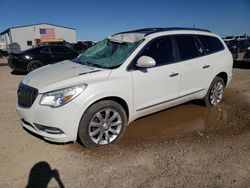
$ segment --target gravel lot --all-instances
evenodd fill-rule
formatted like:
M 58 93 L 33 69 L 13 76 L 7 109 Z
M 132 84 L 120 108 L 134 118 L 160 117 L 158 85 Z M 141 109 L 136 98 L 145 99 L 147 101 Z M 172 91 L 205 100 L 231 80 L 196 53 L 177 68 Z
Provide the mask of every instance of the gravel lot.
M 132 123 L 127 129 L 123 137 L 118 143 L 108 146 L 91 149 L 86 148 L 77 143 L 61 144 L 52 144 L 30 134 L 22 128 L 15 109 L 17 85 L 24 75 L 13 75 L 4 60 L 0 60 L 0 88 L 1 92 L 0 103 L 1 114 L 0 119 L 0 187 L 40 187 L 64 187 L 194 187 L 249 187 L 250 183 L 250 79 L 250 63 L 235 63 L 233 80 L 225 92 L 224 100 L 218 107 L 208 108 L 202 106 L 196 102 L 192 102 L 172 108 L 138 120 Z

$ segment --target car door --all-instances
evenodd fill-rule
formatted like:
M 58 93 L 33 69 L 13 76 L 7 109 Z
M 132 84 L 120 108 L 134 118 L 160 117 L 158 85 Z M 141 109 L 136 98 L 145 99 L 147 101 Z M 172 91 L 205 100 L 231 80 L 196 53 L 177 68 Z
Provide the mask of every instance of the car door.
M 46 48 L 42 48 L 39 52 L 39 55 L 37 59 L 38 59 L 44 63 L 45 64 L 49 64 L 53 62 L 53 58 L 51 54 L 50 48 L 48 47 L 44 47 Z
M 178 50 L 179 54 L 179 61 L 181 77 L 180 86 L 180 97 L 184 96 L 186 97 L 190 95 L 190 96 L 202 93 L 205 89 L 207 87 L 208 81 L 212 81 L 210 79 L 211 72 L 212 66 L 211 68 L 209 57 L 205 56 L 204 57 L 205 53 L 203 47 L 194 35 L 177 35 L 174 37 L 177 45 Z
M 53 62 L 58 62 L 62 60 L 64 59 L 61 57 L 63 57 L 63 53 L 61 49 L 61 47 L 57 46 L 50 46 L 51 54 L 52 54 Z
M 66 47 L 67 53 L 66 52 L 67 58 L 68 59 L 72 59 L 76 58 L 79 54 L 77 51 L 68 47 Z
M 156 61 L 156 66 L 149 68 L 135 68 L 132 72 L 133 83 L 134 89 L 134 109 L 137 111 L 135 112 L 144 114 L 147 112 L 151 112 L 166 106 L 179 96 L 179 87 L 180 81 L 179 68 L 178 64 L 175 64 L 174 52 L 171 37 L 162 37 L 155 39 L 147 44 L 138 55 L 134 62 L 136 62 L 139 57 L 144 56 L 148 56 L 152 58 Z
M 68 47 L 62 46 L 52 46 L 50 47 L 54 63 L 55 62 L 57 62 L 65 60 L 70 59 L 70 51 L 66 48 Z

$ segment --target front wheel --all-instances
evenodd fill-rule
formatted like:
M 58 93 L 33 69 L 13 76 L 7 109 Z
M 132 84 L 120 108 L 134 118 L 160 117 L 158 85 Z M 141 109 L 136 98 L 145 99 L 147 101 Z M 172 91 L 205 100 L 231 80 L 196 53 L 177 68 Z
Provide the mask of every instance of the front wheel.
M 29 63 L 27 67 L 27 71 L 30 72 L 38 68 L 43 66 L 43 63 L 42 62 L 37 60 L 34 60 L 30 62 Z
M 80 124 L 78 130 L 78 137 L 83 145 L 87 147 L 94 147 L 102 145 L 106 145 L 114 142 L 120 138 L 124 132 L 127 124 L 127 117 L 124 108 L 119 104 L 114 101 L 110 100 L 106 100 L 104 101 L 100 101 L 89 107 L 83 115 L 81 119 Z
M 225 84 L 223 79 L 219 77 L 215 77 L 212 83 L 211 84 L 209 89 L 204 99 L 205 106 L 215 106 L 222 101 L 223 96 L 224 92 Z

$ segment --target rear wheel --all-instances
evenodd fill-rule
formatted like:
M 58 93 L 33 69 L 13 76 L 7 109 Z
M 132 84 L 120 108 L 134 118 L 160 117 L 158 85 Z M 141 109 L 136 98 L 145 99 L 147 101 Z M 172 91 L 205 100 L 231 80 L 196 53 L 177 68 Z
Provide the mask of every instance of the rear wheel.
M 38 68 L 43 66 L 43 63 L 40 61 L 38 60 L 34 60 L 30 62 L 29 63 L 27 67 L 27 71 L 30 72 Z
M 204 99 L 204 102 L 206 106 L 215 106 L 222 101 L 223 96 L 224 92 L 225 84 L 223 79 L 219 77 L 215 77 Z
M 87 109 L 83 115 L 81 119 L 78 131 L 78 136 L 82 144 L 87 147 L 94 147 L 102 145 L 106 145 L 114 142 L 120 138 L 124 132 L 127 124 L 127 117 L 125 111 L 122 106 L 114 101 L 108 100 L 98 102 Z

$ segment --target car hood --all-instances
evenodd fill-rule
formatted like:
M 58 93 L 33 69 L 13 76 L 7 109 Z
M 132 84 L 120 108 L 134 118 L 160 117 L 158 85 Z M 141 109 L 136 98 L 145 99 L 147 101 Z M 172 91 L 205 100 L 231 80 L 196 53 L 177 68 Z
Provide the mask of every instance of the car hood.
M 92 82 L 98 80 L 102 80 L 108 78 L 109 75 L 111 71 L 110 69 L 104 69 L 78 64 L 68 60 L 53 64 L 52 64 L 45 66 L 33 71 L 23 78 L 22 83 L 38 89 L 40 94 L 48 91 L 55 90 L 75 85 L 85 83 Z

